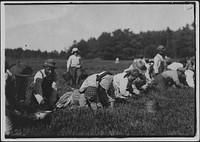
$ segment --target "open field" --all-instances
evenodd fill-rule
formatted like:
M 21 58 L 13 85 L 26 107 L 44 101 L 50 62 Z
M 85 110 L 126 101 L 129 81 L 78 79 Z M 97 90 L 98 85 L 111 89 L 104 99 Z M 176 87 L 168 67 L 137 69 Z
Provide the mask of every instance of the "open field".
M 37 122 L 19 119 L 17 120 L 17 124 L 12 132 L 12 137 L 67 137 L 65 138 L 74 137 L 134 137 L 171 136 L 179 137 L 181 136 L 192 137 L 196 135 L 196 107 L 195 90 L 189 87 L 184 89 L 170 88 L 164 91 L 159 83 L 156 89 L 151 91 L 143 97 L 138 99 L 134 98 L 130 98 L 127 103 L 117 103 L 114 110 L 112 111 L 108 109 L 104 111 L 100 110 L 95 117 L 88 109 L 65 108 L 60 109 L 52 113 L 48 120 Z M 91 60 L 83 60 L 83 64 L 88 74 L 99 72 L 104 70 L 108 70 L 114 73 L 118 73 L 129 67 L 132 61 L 122 61 L 118 64 L 115 64 L 114 61 L 105 61 L 97 59 L 93 59 Z M 57 60 L 57 65 L 60 76 L 58 87 L 60 96 L 69 90 L 69 86 L 65 84 L 62 74 L 66 68 L 66 61 L 62 60 Z M 146 101 L 152 100 L 159 101 L 160 109 L 156 114 L 151 114 L 146 111 Z M 26 60 L 35 72 L 42 68 L 44 60 L 38 59 Z M 8 60 L 11 64 L 15 60 Z

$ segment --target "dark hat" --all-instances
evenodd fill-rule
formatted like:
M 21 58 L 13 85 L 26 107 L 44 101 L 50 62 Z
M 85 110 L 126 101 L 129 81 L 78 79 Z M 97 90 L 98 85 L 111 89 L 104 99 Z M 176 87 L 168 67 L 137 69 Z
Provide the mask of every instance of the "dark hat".
M 33 71 L 31 67 L 26 64 L 28 63 L 21 61 L 19 61 L 15 64 L 11 65 L 9 70 L 10 70 L 11 73 L 17 76 L 26 77 L 33 75 Z
M 56 61 L 53 59 L 47 59 L 43 65 L 43 67 L 46 67 L 57 68 L 55 65 L 56 65 Z
M 165 47 L 163 45 L 159 45 L 157 48 L 158 51 L 165 51 Z
M 154 61 L 149 61 L 150 64 L 154 64 Z

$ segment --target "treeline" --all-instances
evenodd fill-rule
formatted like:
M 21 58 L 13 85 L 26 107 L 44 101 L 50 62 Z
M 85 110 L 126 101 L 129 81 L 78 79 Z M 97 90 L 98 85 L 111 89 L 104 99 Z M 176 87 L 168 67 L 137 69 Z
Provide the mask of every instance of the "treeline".
M 82 39 L 78 42 L 76 41 L 70 46 L 68 51 L 62 51 L 59 53 L 55 50 L 51 52 L 42 52 L 39 50 L 35 51 L 31 50 L 22 50 L 22 48 L 14 49 L 6 49 L 5 55 L 10 57 L 39 58 L 37 57 L 44 58 L 62 58 L 67 59 L 71 52 L 72 48 L 77 47 L 80 51 L 82 57 L 86 59 L 94 58 L 109 59 L 115 59 L 117 56 L 121 59 L 133 59 L 137 57 L 142 55 L 146 57 L 151 58 L 156 54 L 156 47 L 161 44 L 165 46 L 166 50 L 167 56 L 174 58 L 181 58 L 190 57 L 195 55 L 195 27 L 194 23 L 190 25 L 188 23 L 183 27 L 173 32 L 169 27 L 165 30 L 159 31 L 153 31 L 141 32 L 137 35 L 128 29 L 123 29 L 125 30 L 118 29 L 112 32 L 113 33 L 104 32 L 97 38 L 91 38 L 86 41 Z

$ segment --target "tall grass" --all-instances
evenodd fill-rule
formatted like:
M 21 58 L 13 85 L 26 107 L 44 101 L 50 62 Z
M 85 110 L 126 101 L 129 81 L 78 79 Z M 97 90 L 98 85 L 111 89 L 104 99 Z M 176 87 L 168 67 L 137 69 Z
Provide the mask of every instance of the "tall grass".
M 67 137 L 65 138 L 74 137 L 132 137 L 173 136 L 179 137 L 180 136 L 186 136 L 193 137 L 196 133 L 196 123 L 195 90 L 190 88 L 181 89 L 173 88 L 164 89 L 158 85 L 156 90 L 152 90 L 141 98 L 130 98 L 126 103 L 117 103 L 114 109 L 99 110 L 95 116 L 86 108 L 68 107 L 60 109 L 50 114 L 50 115 L 46 120 L 40 121 L 27 120 L 19 118 L 16 120 L 17 122 L 11 135 L 13 137 Z M 122 61 L 118 64 L 115 64 L 114 61 L 90 60 L 84 60 L 83 64 L 86 70 L 90 74 L 100 72 L 104 70 L 108 70 L 114 73 L 118 73 L 129 67 L 132 61 Z M 66 61 L 62 60 L 57 60 L 58 71 L 60 75 L 59 82 L 58 84 L 60 96 L 64 93 L 69 90 L 69 86 L 65 84 L 65 82 L 61 75 L 66 70 Z M 159 111 L 153 114 L 148 112 L 147 113 L 146 104 L 150 100 L 154 100 L 158 102 L 160 107 Z M 28 60 L 27 62 L 30 64 L 35 72 L 42 68 L 43 60 Z

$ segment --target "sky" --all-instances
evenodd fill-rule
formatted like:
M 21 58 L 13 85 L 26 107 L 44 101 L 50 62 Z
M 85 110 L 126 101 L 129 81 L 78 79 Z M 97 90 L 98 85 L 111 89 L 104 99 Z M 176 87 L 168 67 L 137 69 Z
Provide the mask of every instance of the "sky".
M 25 48 L 37 50 L 37 49 L 50 51 L 55 50 L 59 51 L 69 47 L 73 42 L 75 40 L 79 41 L 83 39 L 87 41 L 90 37 L 98 38 L 102 32 L 112 32 L 117 29 L 129 29 L 135 33 L 150 31 L 164 30 L 168 27 L 172 30 L 176 30 L 194 22 L 194 9 L 193 5 L 175 4 L 110 4 L 93 4 L 91 5 L 87 4 L 83 5 L 75 4 L 77 5 L 61 4 L 58 5 L 54 4 L 48 5 L 43 4 L 43 5 L 4 5 L 5 13 L 5 29 L 6 39 L 5 43 L 6 47 L 13 48 L 21 46 Z M 31 45 L 25 47 L 24 45 Z

